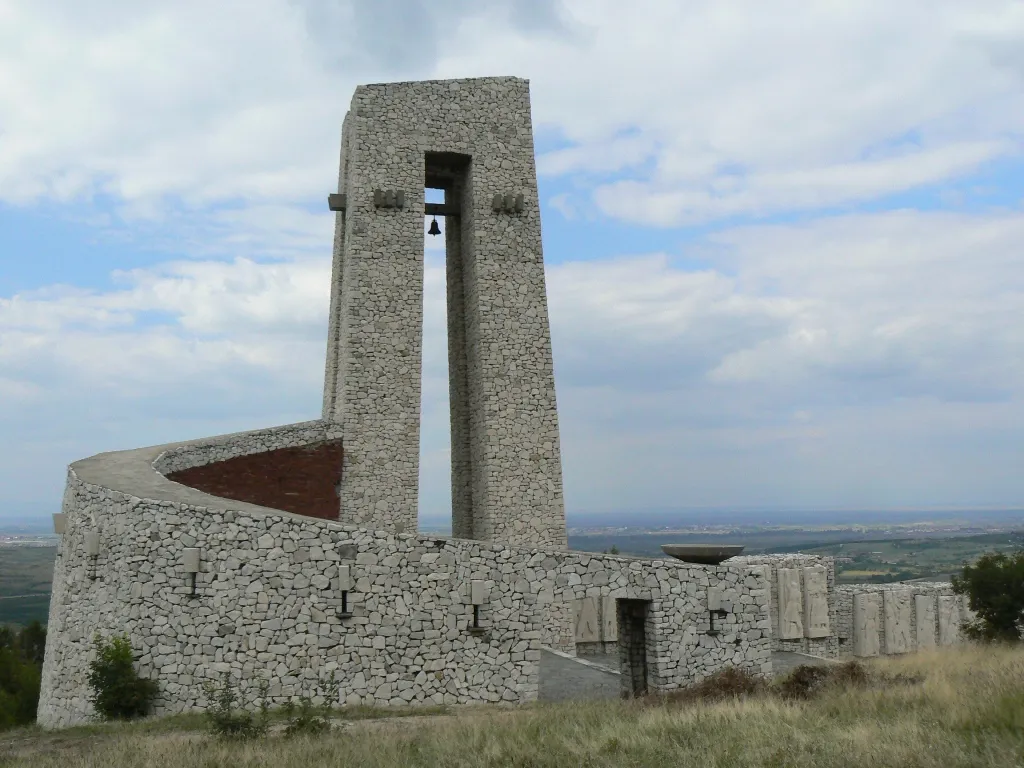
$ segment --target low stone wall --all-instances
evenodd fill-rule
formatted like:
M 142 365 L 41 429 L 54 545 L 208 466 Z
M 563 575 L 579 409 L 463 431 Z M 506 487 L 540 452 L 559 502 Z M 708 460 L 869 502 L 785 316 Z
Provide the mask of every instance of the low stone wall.
M 842 585 L 837 588 L 836 602 L 838 619 L 837 630 L 840 640 L 840 655 L 865 657 L 898 654 L 962 642 L 961 625 L 975 617 L 963 598 L 954 594 L 949 582 L 900 582 L 889 584 L 864 584 Z
M 839 653 L 840 642 L 836 630 L 838 621 L 834 558 L 795 553 L 790 554 L 741 556 L 730 559 L 727 563 L 751 568 L 762 573 L 771 585 L 770 610 L 772 633 L 772 650 L 804 653 L 834 659 Z M 780 604 L 780 583 L 785 594 Z
M 152 463 L 152 469 L 164 476 L 190 469 L 228 460 L 283 449 L 305 447 L 342 440 L 342 431 L 338 424 L 321 420 L 313 420 L 304 422 L 205 438 L 164 446 Z
M 126 632 L 138 654 L 139 672 L 161 684 L 156 713 L 182 712 L 206 706 L 201 684 L 228 670 L 249 694 L 260 675 L 268 676 L 274 705 L 310 689 L 315 678 L 337 669 L 344 703 L 381 705 L 413 703 L 526 702 L 536 699 L 539 658 L 548 610 L 587 597 L 647 601 L 646 674 L 650 690 L 670 690 L 691 684 L 729 664 L 766 676 L 771 671 L 767 584 L 761 575 L 733 565 L 710 567 L 573 552 L 521 549 L 458 539 L 378 532 L 212 496 L 170 481 L 153 469 L 230 457 L 230 442 L 221 438 L 196 446 L 169 446 L 96 456 L 70 466 L 63 508 L 67 524 L 57 552 L 38 719 L 47 728 L 84 722 L 91 714 L 85 678 L 94 636 Z M 721 633 L 709 635 L 708 599 L 711 592 L 729 597 L 735 607 L 726 617 L 714 620 Z M 469 586 L 476 581 L 486 594 L 479 613 L 483 634 L 470 632 L 473 610 Z M 184 564 L 187 548 L 200 550 L 195 596 Z M 88 555 L 87 534 L 99 534 L 98 555 Z M 344 585 L 351 615 L 339 616 Z

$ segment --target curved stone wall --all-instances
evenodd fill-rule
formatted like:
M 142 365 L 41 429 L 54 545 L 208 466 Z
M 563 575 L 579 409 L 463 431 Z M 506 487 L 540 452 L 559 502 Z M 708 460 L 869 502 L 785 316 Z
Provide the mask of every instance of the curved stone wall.
M 47 728 L 84 722 L 92 715 L 85 678 L 95 636 L 127 632 L 138 655 L 139 672 L 160 682 L 156 713 L 180 712 L 206 706 L 201 684 L 228 669 L 248 692 L 260 674 L 269 677 L 274 705 L 308 690 L 316 676 L 339 670 L 342 702 L 352 704 L 524 702 L 536 699 L 539 661 L 548 607 L 591 596 L 648 601 L 646 662 L 649 688 L 664 691 L 688 685 L 729 664 L 767 675 L 771 667 L 767 585 L 763 577 L 740 565 L 710 567 L 573 552 L 516 548 L 474 541 L 374 531 L 218 497 L 176 483 L 161 474 L 264 451 L 323 441 L 331 428 L 317 421 L 269 430 L 96 456 L 71 465 L 64 500 L 66 528 L 57 551 L 38 719 Z M 709 634 L 708 600 L 712 592 L 733 607 L 727 616 L 714 619 L 720 634 Z M 200 556 L 194 596 L 185 551 L 198 549 Z M 482 633 L 472 632 L 472 585 L 476 587 Z M 339 616 L 344 585 L 351 617 Z M 98 533 L 96 555 L 90 554 L 89 542 Z

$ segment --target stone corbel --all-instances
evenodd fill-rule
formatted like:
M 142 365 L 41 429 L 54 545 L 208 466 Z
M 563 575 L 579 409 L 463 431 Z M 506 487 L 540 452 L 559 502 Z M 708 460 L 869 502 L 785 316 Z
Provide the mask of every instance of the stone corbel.
M 522 213 L 524 209 L 524 196 L 521 194 L 514 195 L 510 193 L 503 194 L 497 193 L 492 197 L 492 210 L 497 213 Z
M 374 204 L 376 208 L 392 208 L 403 209 L 405 200 L 404 191 L 400 190 L 387 190 L 375 189 L 373 193 L 374 199 Z

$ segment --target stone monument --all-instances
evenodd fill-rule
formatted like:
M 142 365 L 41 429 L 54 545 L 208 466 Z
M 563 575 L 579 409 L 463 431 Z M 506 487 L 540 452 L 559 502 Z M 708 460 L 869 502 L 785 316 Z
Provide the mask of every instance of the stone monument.
M 809 638 L 821 638 L 829 636 L 831 632 L 829 614 L 827 572 L 824 567 L 815 566 L 802 568 L 804 583 L 804 628 L 805 636 Z
M 424 215 L 443 217 L 445 229 L 454 537 L 562 549 L 566 547 L 559 437 L 542 249 L 528 80 L 511 77 L 474 79 L 379 84 L 358 86 L 343 124 L 338 194 L 330 196 L 331 208 L 337 211 L 323 408 L 323 420 L 338 423 L 345 437 L 339 521 L 398 533 L 416 530 L 423 314 Z M 425 187 L 444 190 L 444 203 L 425 204 Z
M 795 639 L 803 637 L 803 606 L 800 585 L 800 571 L 794 568 L 779 568 L 777 572 L 779 609 L 778 630 L 780 639 Z
M 876 593 L 861 593 L 853 596 L 853 632 L 854 646 L 853 655 L 861 657 L 877 656 L 880 652 L 880 645 L 879 638 L 881 611 L 881 596 Z
M 912 631 L 913 613 L 912 594 L 906 590 L 888 590 L 883 593 L 884 637 L 885 643 L 884 652 L 889 655 L 901 654 L 914 650 Z
M 936 595 L 915 595 L 915 632 L 916 646 L 918 650 L 936 647 Z

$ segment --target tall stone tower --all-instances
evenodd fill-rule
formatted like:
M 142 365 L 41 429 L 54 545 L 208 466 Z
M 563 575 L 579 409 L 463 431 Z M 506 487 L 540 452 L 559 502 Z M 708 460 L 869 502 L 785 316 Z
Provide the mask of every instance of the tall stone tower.
M 343 425 L 344 464 L 340 490 L 340 520 L 368 528 L 414 532 L 417 525 L 420 396 L 423 315 L 424 215 L 445 217 L 452 470 L 453 536 L 552 549 L 566 547 L 559 436 L 543 260 L 528 80 L 507 77 L 364 85 L 357 88 L 343 124 L 338 195 L 331 195 L 331 209 L 337 210 L 323 417 Z M 424 188 L 444 189 L 444 203 L 425 204 Z

